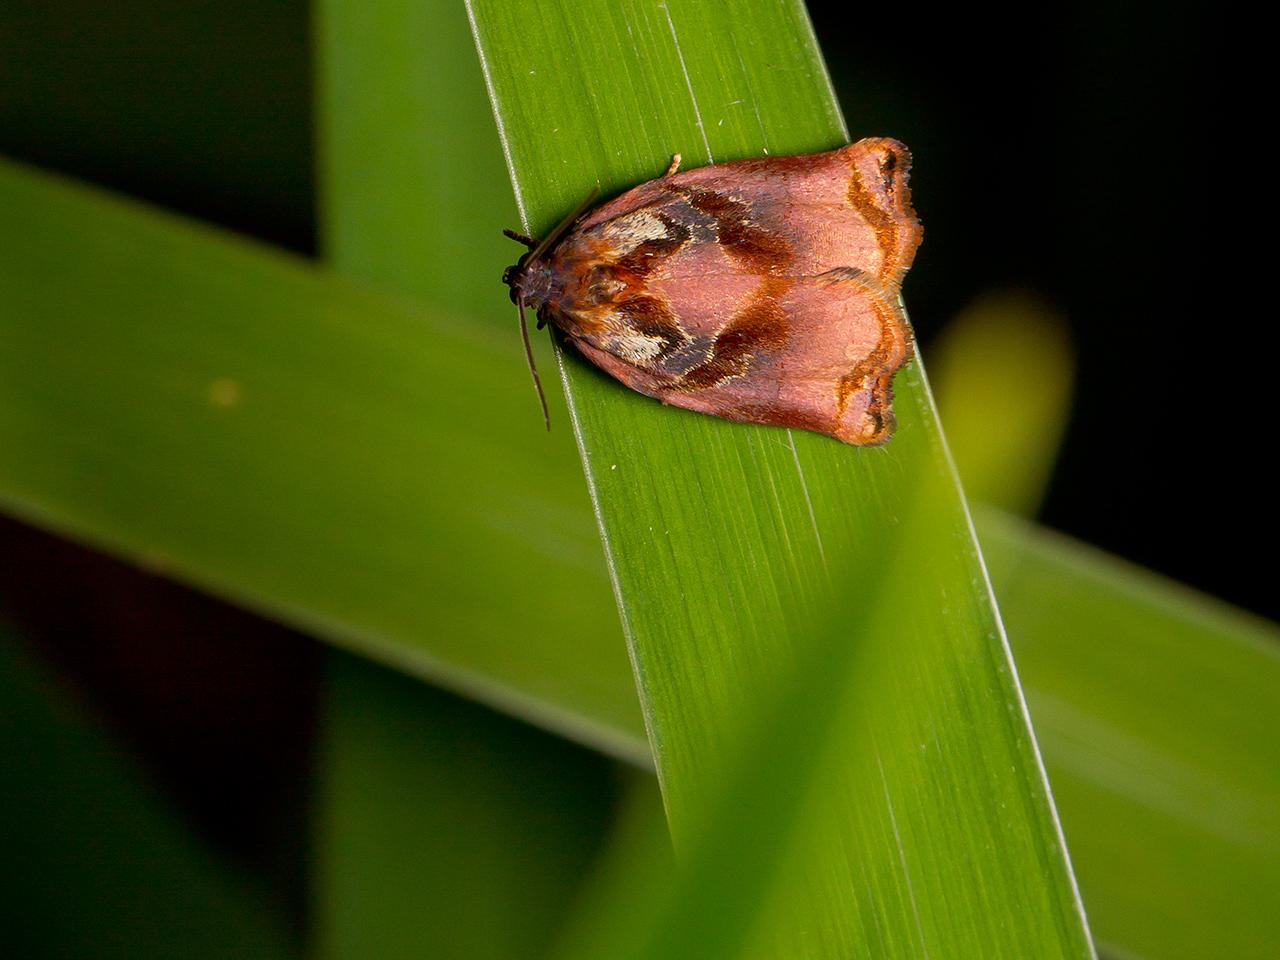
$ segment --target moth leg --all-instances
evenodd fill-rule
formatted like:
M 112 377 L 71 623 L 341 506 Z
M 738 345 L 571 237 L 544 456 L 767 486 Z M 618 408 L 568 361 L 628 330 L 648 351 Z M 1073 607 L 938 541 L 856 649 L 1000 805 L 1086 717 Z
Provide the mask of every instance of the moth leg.
M 682 158 L 680 153 L 673 153 L 671 161 L 663 176 L 670 176 L 675 174 L 678 170 L 680 166 Z
M 524 235 L 508 229 L 504 229 L 503 234 L 507 237 L 520 243 L 532 249 L 537 246 L 537 241 Z

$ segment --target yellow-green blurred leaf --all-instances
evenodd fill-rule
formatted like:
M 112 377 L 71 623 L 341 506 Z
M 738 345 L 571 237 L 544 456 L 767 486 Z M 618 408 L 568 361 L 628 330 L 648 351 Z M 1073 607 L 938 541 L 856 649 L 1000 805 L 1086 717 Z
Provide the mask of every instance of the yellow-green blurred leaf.
M 980 297 L 950 322 L 934 351 L 933 375 L 938 388 L 938 405 L 966 494 L 973 500 L 1023 515 L 1032 515 L 1048 481 L 1069 411 L 1074 361 L 1065 324 L 1050 305 L 1026 291 L 996 291 Z

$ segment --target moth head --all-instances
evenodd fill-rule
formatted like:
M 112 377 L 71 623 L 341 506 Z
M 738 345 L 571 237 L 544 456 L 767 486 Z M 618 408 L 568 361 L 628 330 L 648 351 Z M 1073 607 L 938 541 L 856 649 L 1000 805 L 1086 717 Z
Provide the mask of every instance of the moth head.
M 539 241 L 511 230 L 503 230 L 504 235 L 530 248 L 519 259 L 517 263 L 504 269 L 502 282 L 509 286 L 512 301 L 519 306 L 523 294 L 524 302 L 537 305 L 545 298 L 545 281 L 549 272 L 547 260 L 553 247 L 590 206 L 599 189 L 598 184 L 577 207 L 557 224 L 549 234 Z M 536 279 L 544 280 L 543 284 L 530 282 Z
M 526 265 L 533 251 L 531 249 L 521 256 L 516 264 L 507 267 L 504 271 L 502 277 L 502 282 L 510 288 L 509 293 L 512 302 L 518 305 L 527 284 L 527 270 Z M 504 234 L 521 241 L 525 239 L 518 235 L 514 235 L 512 231 L 504 231 Z
M 517 306 L 520 328 L 527 361 L 542 408 L 545 422 L 549 431 L 549 415 L 545 396 L 536 367 L 529 338 L 525 310 L 526 304 L 539 305 L 545 301 L 551 277 L 547 256 L 552 247 L 589 207 L 599 189 L 598 184 L 577 208 L 567 216 L 540 242 L 510 230 L 504 230 L 504 235 L 529 247 L 516 263 L 503 271 L 502 282 L 509 287 L 511 300 Z

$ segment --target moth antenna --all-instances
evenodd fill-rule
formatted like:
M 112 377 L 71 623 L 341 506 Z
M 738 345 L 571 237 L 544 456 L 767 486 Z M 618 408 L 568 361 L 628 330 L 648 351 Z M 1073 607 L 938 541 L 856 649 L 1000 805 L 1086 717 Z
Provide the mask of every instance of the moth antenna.
M 550 427 L 549 411 L 546 398 L 536 366 L 531 345 L 525 312 L 525 304 L 523 296 L 519 296 L 517 301 L 520 329 L 527 362 L 540 403 L 546 428 L 549 433 Z
M 507 237 L 526 246 L 531 249 L 535 248 L 538 245 L 536 241 L 524 235 L 509 229 L 505 229 L 501 232 Z
M 600 189 L 598 182 L 591 190 L 583 201 L 570 213 L 534 248 L 528 256 L 528 262 L 533 262 L 539 259 L 591 205 Z

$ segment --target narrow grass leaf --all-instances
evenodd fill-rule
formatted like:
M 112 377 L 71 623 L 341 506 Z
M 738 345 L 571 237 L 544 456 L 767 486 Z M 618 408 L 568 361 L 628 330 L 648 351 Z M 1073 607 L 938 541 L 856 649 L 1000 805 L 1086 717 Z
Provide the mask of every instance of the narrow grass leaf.
M 728 759 L 744 722 L 793 674 L 797 651 L 822 630 L 824 612 L 875 603 L 876 563 L 892 562 L 914 571 L 909 590 L 891 590 L 892 617 L 849 621 L 844 641 L 875 663 L 896 650 L 896 672 L 871 671 L 885 685 L 858 689 L 883 712 L 883 723 L 830 725 L 819 711 L 791 734 L 813 734 L 821 760 L 795 772 L 806 780 L 830 754 L 843 757 L 814 780 L 839 812 L 793 843 L 783 834 L 797 825 L 798 806 L 777 795 L 779 820 L 747 818 L 756 834 L 727 867 L 745 867 L 742 882 L 763 883 L 749 868 L 803 875 L 810 898 L 768 901 L 769 925 L 740 943 L 752 956 L 771 940 L 787 956 L 1090 956 L 1091 947 L 999 624 L 918 363 L 898 379 L 899 434 L 885 449 L 855 450 L 814 435 L 745 427 L 665 408 L 616 386 L 567 353 L 561 368 L 602 530 L 676 845 L 693 842 L 709 801 L 734 763 Z M 802 7 L 789 1 L 748 6 L 666 2 L 510 5 L 477 0 L 469 5 L 526 227 L 538 235 L 599 181 L 606 193 L 659 174 L 677 150 L 689 166 L 750 155 L 810 152 L 847 140 Z M 939 494 L 937 518 L 918 537 L 905 534 L 913 489 Z M 870 889 L 901 907 L 883 915 L 858 901 Z M 882 779 L 866 777 L 871 757 L 887 758 Z M 826 744 L 828 729 L 843 731 L 849 743 Z M 762 903 L 768 892 L 744 887 L 737 892 Z M 732 956 L 732 933 L 721 928 L 718 940 Z M 770 854 L 753 861 L 751 847 Z
M 356 658 L 334 653 L 328 665 L 318 758 L 315 883 L 315 955 L 324 960 L 410 960 L 427 957 L 473 960 L 542 956 L 579 884 L 605 828 L 614 790 L 612 766 L 606 759 L 558 738 Z

